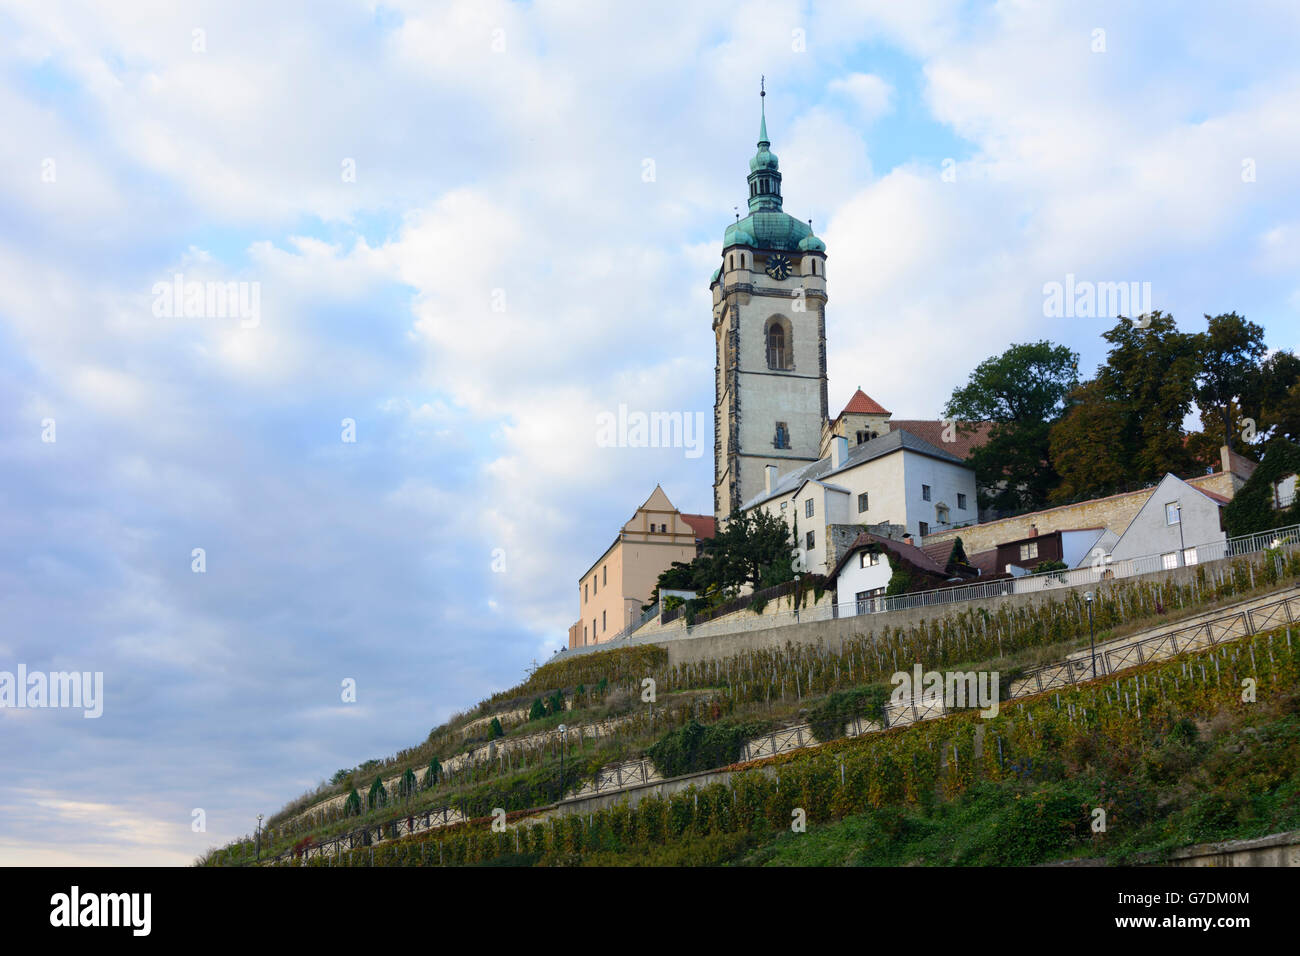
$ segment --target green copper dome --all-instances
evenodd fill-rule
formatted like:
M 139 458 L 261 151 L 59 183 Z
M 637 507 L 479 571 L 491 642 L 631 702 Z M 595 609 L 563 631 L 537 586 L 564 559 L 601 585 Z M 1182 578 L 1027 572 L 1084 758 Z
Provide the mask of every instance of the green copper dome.
M 815 252 L 824 253 L 826 248 L 824 242 L 810 232 L 801 240 L 798 245 L 799 250 L 806 252 Z
M 754 248 L 799 251 L 801 241 L 811 234 L 811 227 L 805 222 L 781 211 L 759 211 L 751 214 L 728 227 L 724 236 L 724 248 L 736 244 L 743 244 Z
M 767 148 L 769 144 L 761 143 L 757 152 L 750 162 L 750 167 L 751 171 L 757 171 L 761 169 L 768 170 L 777 170 L 779 167 L 778 157 Z
M 761 115 L 758 150 L 750 162 L 748 207 L 751 214 L 727 226 L 724 238 L 724 248 L 737 245 L 758 249 L 790 251 L 809 251 L 800 244 L 810 236 L 814 251 L 823 252 L 825 247 L 812 233 L 810 225 L 782 211 L 781 175 L 777 156 L 770 151 L 770 143 L 767 130 L 764 104 Z M 760 95 L 765 98 L 765 90 Z

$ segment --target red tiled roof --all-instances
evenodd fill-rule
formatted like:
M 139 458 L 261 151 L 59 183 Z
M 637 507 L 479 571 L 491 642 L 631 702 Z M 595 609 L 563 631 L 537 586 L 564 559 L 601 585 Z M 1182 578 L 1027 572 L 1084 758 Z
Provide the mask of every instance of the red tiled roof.
M 1197 488 L 1198 491 L 1221 505 L 1225 505 L 1230 503 L 1231 499 L 1214 492 L 1208 491 L 1203 489 Z
M 865 394 L 859 387 L 839 415 L 841 416 L 847 413 L 863 414 L 888 415 L 892 414 L 878 403 Z
M 952 441 L 944 441 L 944 432 L 948 424 L 943 421 L 921 420 L 892 420 L 888 423 L 891 431 L 906 431 L 923 440 L 963 460 L 969 459 L 971 451 L 987 443 L 994 422 L 958 423 Z M 967 429 L 972 424 L 974 429 Z
M 696 538 L 701 540 L 713 538 L 716 533 L 716 521 L 714 516 L 695 514 L 684 514 L 680 517 L 694 530 Z

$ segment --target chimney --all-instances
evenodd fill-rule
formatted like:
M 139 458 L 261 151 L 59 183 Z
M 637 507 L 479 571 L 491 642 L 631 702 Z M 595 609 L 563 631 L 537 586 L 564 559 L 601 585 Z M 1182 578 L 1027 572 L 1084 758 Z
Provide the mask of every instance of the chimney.
M 848 453 L 848 442 L 846 437 L 840 436 L 833 436 L 830 449 L 831 465 L 832 469 L 838 469 L 845 463 Z
M 777 466 L 768 464 L 765 468 L 765 493 L 771 494 L 773 488 L 777 482 Z
M 1028 537 L 1037 537 L 1039 532 L 1035 524 L 1031 524 L 1031 528 Z

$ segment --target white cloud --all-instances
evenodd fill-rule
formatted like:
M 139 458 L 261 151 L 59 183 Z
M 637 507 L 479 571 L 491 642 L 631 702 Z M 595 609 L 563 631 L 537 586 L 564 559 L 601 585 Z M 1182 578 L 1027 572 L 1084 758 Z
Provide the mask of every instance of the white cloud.
M 843 77 L 834 79 L 828 85 L 828 89 L 831 93 L 840 94 L 849 99 L 855 106 L 861 121 L 868 123 L 891 112 L 893 106 L 894 88 L 886 81 L 877 75 L 864 73 L 853 73 Z

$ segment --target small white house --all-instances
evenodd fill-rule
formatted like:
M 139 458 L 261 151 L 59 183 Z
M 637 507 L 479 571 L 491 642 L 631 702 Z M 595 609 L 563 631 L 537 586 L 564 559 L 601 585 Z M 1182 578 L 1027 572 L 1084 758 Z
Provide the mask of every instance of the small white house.
M 941 585 L 946 577 L 945 568 L 922 550 L 907 542 L 890 539 L 869 533 L 862 533 L 842 555 L 831 573 L 836 594 L 837 616 L 843 617 L 876 612 L 884 609 L 883 602 L 893 571 L 888 552 L 892 552 L 896 560 L 933 578 L 936 586 Z
M 1224 557 L 1227 536 L 1222 512 L 1229 499 L 1201 490 L 1168 473 L 1126 528 L 1111 552 L 1111 560 L 1115 562 L 1151 555 L 1160 555 L 1165 569 L 1195 564 L 1200 561 Z

